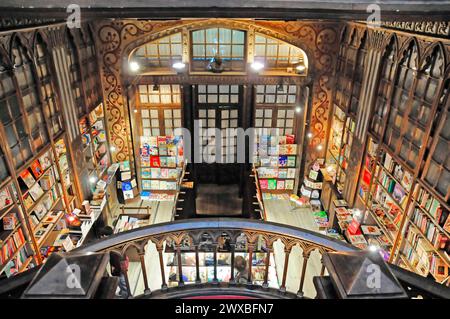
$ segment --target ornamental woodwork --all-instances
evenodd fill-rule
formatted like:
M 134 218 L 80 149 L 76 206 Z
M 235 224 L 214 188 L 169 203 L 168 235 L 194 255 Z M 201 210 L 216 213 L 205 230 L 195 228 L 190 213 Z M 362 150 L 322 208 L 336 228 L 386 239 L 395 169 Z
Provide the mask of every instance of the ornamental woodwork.
M 327 130 L 328 114 L 330 109 L 331 93 L 330 81 L 332 68 L 334 64 L 338 46 L 338 37 L 339 25 L 335 23 L 258 21 L 223 19 L 209 19 L 205 20 L 157 21 L 116 20 L 99 22 L 96 29 L 101 75 L 103 84 L 109 136 L 112 144 L 117 148 L 113 161 L 133 160 L 127 108 L 123 93 L 128 79 L 124 67 L 129 55 L 134 48 L 161 37 L 180 32 L 186 34 L 187 30 L 210 27 L 219 25 L 244 30 L 250 33 L 259 32 L 284 41 L 299 47 L 306 53 L 310 62 L 309 69 L 314 81 L 313 110 L 310 125 L 312 129 L 313 137 L 310 144 L 311 149 L 307 152 L 310 159 L 317 157 L 314 145 L 324 144 Z M 179 82 L 181 77 L 175 77 Z M 219 78 L 214 78 L 216 82 Z

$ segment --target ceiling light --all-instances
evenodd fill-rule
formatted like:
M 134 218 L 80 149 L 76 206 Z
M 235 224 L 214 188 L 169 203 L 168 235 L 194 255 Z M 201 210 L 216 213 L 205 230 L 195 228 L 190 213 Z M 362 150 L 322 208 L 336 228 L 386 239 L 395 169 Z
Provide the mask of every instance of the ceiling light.
M 296 107 L 295 111 L 298 113 L 300 113 L 302 109 L 301 107 Z
M 92 176 L 89 178 L 89 182 L 92 184 L 96 183 L 97 179 L 96 177 Z
M 307 132 L 307 137 L 310 138 L 314 137 L 313 136 L 313 135 L 310 131 L 308 134 Z
M 259 62 L 254 62 L 251 64 L 251 68 L 255 71 L 259 71 L 261 70 L 266 66 L 263 63 Z
M 116 151 L 116 147 L 115 146 L 111 146 L 110 149 L 111 152 L 115 152 Z
M 185 68 L 186 64 L 182 62 L 177 62 L 172 65 L 172 66 L 174 69 L 181 70 Z
M 134 72 L 138 71 L 140 67 L 138 63 L 134 61 L 131 61 L 129 64 L 130 70 Z
M 321 151 L 323 148 L 323 147 L 320 143 L 317 147 L 317 150 Z
M 134 113 L 137 113 L 139 111 L 136 109 L 135 108 Z
M 299 64 L 296 68 L 296 69 L 299 73 L 303 73 L 306 69 L 306 68 L 303 64 Z

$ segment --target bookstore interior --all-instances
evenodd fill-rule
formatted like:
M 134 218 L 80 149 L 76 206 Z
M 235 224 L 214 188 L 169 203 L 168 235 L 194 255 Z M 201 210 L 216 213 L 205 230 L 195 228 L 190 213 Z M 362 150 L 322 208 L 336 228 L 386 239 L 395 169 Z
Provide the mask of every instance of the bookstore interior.
M 50 22 L 37 18 L 19 22 L 1 21 L 0 45 L 0 283 L 43 266 L 54 255 L 87 250 L 101 242 L 157 226 L 161 234 L 169 233 L 174 225 L 217 218 L 245 223 L 258 221 L 259 225 L 286 225 L 286 229 L 299 228 L 348 249 L 378 253 L 384 261 L 448 288 L 450 284 L 450 39 L 450 22 L 437 22 L 423 28 L 387 21 L 376 27 L 357 21 L 281 20 L 203 18 L 170 20 L 92 18 L 74 29 L 56 18 Z M 205 231 L 197 238 L 171 236 L 161 245 L 134 246 L 140 252 L 127 254 L 127 297 L 161 289 L 161 281 L 147 280 L 147 275 L 162 272 L 162 285 L 168 288 L 187 284 L 236 281 L 247 270 L 246 282 L 296 293 L 300 282 L 303 296 L 315 298 L 312 270 L 300 276 L 306 264 L 322 273 L 320 253 L 307 251 L 308 245 L 291 245 L 289 240 L 270 241 L 241 234 L 232 240 L 224 232 L 218 237 Z

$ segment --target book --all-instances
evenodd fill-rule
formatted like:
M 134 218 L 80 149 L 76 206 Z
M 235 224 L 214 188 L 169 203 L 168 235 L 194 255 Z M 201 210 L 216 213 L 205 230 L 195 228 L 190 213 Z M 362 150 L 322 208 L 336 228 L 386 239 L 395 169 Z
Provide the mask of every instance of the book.
M 374 236 L 381 235 L 381 232 L 378 226 L 368 225 L 361 225 L 361 229 L 363 233 L 363 234 L 368 235 L 372 235 Z
M 278 165 L 281 167 L 285 167 L 288 166 L 287 163 L 288 160 L 287 157 L 288 156 L 282 155 L 280 156 L 279 157 L 279 161 Z
M 13 202 L 11 195 L 8 189 L 8 188 L 4 187 L 0 192 L 0 210 L 12 204 Z
M 161 167 L 161 163 L 160 158 L 159 156 L 150 156 L 150 166 L 153 167 Z
M 30 168 L 35 178 L 37 179 L 42 175 L 43 171 L 43 170 L 40 164 L 39 160 L 36 160 L 31 163 Z
M 285 189 L 288 190 L 293 190 L 294 188 L 294 180 L 286 180 L 285 183 Z
M 29 190 L 29 193 L 31 197 L 32 197 L 34 201 L 37 201 L 44 193 L 44 192 L 40 186 L 39 183 L 35 183 Z
M 285 188 L 285 181 L 281 180 L 278 180 L 277 183 L 277 189 L 280 190 L 284 190 Z
M 28 188 L 32 187 L 36 180 L 34 178 L 28 169 L 26 169 L 20 174 L 19 175 L 19 176 L 26 186 Z
M 295 178 L 296 174 L 296 169 L 294 168 L 288 168 L 287 171 L 287 178 L 291 178 L 291 179 Z
M 268 189 L 268 180 L 264 179 L 260 179 L 259 181 L 261 189 L 266 190 Z
M 273 190 L 277 189 L 277 180 L 273 179 L 269 179 L 267 180 L 268 182 L 268 188 L 269 190 Z
M 296 157 L 294 156 L 288 156 L 287 159 L 287 166 L 290 167 L 295 167 L 296 163 Z
M 23 201 L 26 208 L 27 209 L 31 208 L 33 206 L 34 202 L 34 201 L 30 195 L 31 194 L 26 194 L 25 196 L 24 194 Z
M 41 167 L 44 171 L 52 165 L 52 162 L 51 151 L 48 152 L 44 154 L 39 158 L 39 162 Z
M 128 161 L 122 161 L 124 162 L 120 162 L 120 170 L 123 171 L 129 171 L 130 169 L 130 162 Z
M 13 230 L 17 224 L 18 222 L 17 215 L 14 213 L 10 213 L 5 216 L 4 216 L 2 220 L 3 222 L 3 230 Z

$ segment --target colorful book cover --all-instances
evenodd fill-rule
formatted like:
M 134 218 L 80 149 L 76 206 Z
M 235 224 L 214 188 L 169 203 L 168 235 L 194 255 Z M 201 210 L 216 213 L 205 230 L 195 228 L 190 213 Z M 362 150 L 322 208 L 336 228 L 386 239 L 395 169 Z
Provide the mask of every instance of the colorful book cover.
M 34 203 L 33 198 L 31 198 L 30 194 L 26 194 L 23 198 L 23 201 L 25 205 L 25 208 L 28 209 L 32 206 L 33 206 Z
M 268 189 L 268 180 L 264 179 L 263 179 L 259 180 L 259 181 L 261 189 L 266 190 Z
M 294 188 L 294 180 L 286 180 L 285 183 L 285 189 L 289 190 L 293 190 Z
M 48 152 L 44 154 L 39 158 L 39 162 L 43 171 L 44 170 L 45 170 L 52 165 L 51 157 L 51 153 L 49 152 Z
M 278 143 L 279 145 L 283 145 L 286 144 L 287 140 L 287 136 L 279 136 L 278 139 Z
M 287 166 L 291 167 L 295 167 L 296 163 L 296 157 L 294 156 L 288 156 L 287 159 Z
M 169 178 L 169 172 L 167 171 L 170 171 L 166 168 L 161 168 L 161 178 L 162 178 L 166 179 Z
M 273 179 L 268 179 L 268 188 L 269 190 L 273 190 L 277 189 L 277 180 Z
M 178 178 L 179 170 L 177 169 L 168 169 L 168 178 L 172 179 L 176 179 Z
M 277 189 L 280 190 L 284 190 L 285 188 L 285 181 L 281 180 L 278 180 L 277 183 Z
M 160 178 L 161 176 L 161 169 L 159 168 L 151 168 L 151 176 L 149 177 L 154 178 Z
M 295 144 L 288 144 L 284 145 L 284 150 L 285 150 L 284 154 L 287 155 L 295 155 L 297 151 L 297 145 Z
M 286 167 L 287 165 L 287 160 L 288 160 L 287 156 L 283 155 L 282 155 L 278 157 L 279 163 L 277 164 L 281 167 Z
M 122 161 L 124 162 L 120 162 L 120 170 L 122 171 L 126 171 L 130 170 L 130 162 L 128 161 Z
M 176 157 L 167 157 L 167 167 L 172 167 L 170 168 L 176 167 L 177 163 L 176 161 Z
M 151 178 L 151 172 L 149 168 L 142 168 L 141 171 L 141 177 L 144 178 Z
M 43 171 L 43 170 L 40 164 L 39 160 L 36 160 L 31 163 L 30 167 L 33 174 L 36 179 L 40 177 L 42 175 Z
M 288 176 L 288 169 L 279 169 L 278 172 L 278 178 L 287 178 Z
M 6 188 L 4 188 L 4 189 L 0 191 L 0 210 L 12 204 L 13 202 L 12 198 L 8 189 Z
M 370 225 L 361 225 L 361 229 L 362 231 L 365 235 L 369 235 L 376 236 L 381 235 L 381 232 L 378 226 Z
M 35 180 L 34 178 L 28 169 L 26 169 L 19 175 L 20 177 L 28 188 L 32 187 L 35 182 Z
M 167 156 L 168 154 L 168 150 L 167 145 L 160 145 L 159 148 L 159 155 L 162 156 Z
M 161 163 L 160 158 L 159 156 L 150 156 L 150 166 L 153 167 L 161 167 Z
M 38 200 L 44 193 L 44 192 L 40 186 L 39 183 L 36 183 L 29 189 L 29 193 L 31 197 L 32 197 L 34 201 Z
M 157 190 L 161 189 L 160 188 L 160 181 L 158 180 L 151 180 L 150 183 L 150 189 Z
M 287 177 L 285 178 L 295 178 L 296 173 L 296 169 L 294 168 L 288 168 L 287 171 Z
M 151 184 L 149 180 L 143 180 L 142 182 L 142 186 L 143 190 L 150 190 L 151 188 Z
M 286 137 L 286 144 L 294 144 L 295 142 L 295 135 L 291 134 L 287 134 Z

